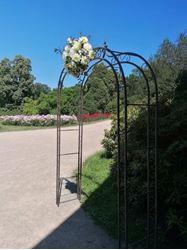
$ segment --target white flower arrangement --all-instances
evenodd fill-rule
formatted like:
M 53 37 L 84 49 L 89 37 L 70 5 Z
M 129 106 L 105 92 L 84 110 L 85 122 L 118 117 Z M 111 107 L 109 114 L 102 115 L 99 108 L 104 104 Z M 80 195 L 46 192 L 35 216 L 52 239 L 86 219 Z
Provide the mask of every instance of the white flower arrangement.
M 93 59 L 94 59 L 95 53 L 93 49 L 91 44 L 89 42 L 87 37 L 86 36 L 82 36 L 78 39 L 70 38 L 67 39 L 67 44 L 65 47 L 63 51 L 64 67 L 66 68 L 67 72 L 76 77 L 77 77 L 82 73 L 85 71 L 88 66 L 89 62 Z

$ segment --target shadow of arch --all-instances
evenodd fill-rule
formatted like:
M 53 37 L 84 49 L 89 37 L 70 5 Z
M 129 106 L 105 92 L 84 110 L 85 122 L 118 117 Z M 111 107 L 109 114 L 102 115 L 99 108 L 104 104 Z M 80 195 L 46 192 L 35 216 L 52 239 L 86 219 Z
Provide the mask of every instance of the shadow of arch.
M 110 237 L 106 234 L 104 230 L 97 226 L 83 209 L 84 208 L 80 208 L 68 218 L 61 224 L 51 232 L 44 238 L 34 246 L 31 248 L 36 249 L 109 249 L 118 248 L 118 244 L 116 240 Z M 63 206 L 67 206 L 64 203 Z

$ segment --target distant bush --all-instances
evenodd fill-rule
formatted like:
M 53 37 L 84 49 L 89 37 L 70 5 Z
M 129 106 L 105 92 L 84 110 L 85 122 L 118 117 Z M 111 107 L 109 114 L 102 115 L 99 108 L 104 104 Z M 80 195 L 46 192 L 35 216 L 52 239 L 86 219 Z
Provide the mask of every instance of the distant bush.
M 83 114 L 78 117 L 80 118 L 84 121 L 93 121 L 98 120 L 107 119 L 111 117 L 111 114 L 107 113 L 96 113 L 92 114 Z
M 57 121 L 56 115 L 33 115 L 29 116 L 23 115 L 18 115 L 14 116 L 0 116 L 0 121 L 5 125 L 9 125 L 28 126 L 52 126 L 56 125 L 56 119 Z M 61 115 L 61 123 L 62 125 L 67 124 L 73 124 L 77 122 L 77 120 L 76 116 Z
M 0 116 L 9 115 L 18 115 L 22 114 L 22 109 L 20 108 L 9 109 L 7 108 L 1 108 L 0 111 Z

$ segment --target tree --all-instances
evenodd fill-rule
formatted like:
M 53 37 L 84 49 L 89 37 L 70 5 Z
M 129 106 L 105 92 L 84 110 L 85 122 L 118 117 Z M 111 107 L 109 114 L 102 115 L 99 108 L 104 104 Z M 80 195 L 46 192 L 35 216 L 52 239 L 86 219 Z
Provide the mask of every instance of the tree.
M 32 74 L 32 72 L 31 61 L 27 58 L 22 57 L 24 56 L 18 55 L 14 58 L 13 62 L 6 58 L 4 59 L 0 62 L 0 103 L 1 107 L 10 108 L 18 107 L 19 106 L 23 103 L 23 99 L 26 97 L 31 97 L 33 93 L 33 83 L 35 78 Z
M 13 84 L 16 88 L 16 91 L 13 93 L 12 98 L 13 101 L 17 106 L 22 104 L 23 98 L 32 96 L 33 92 L 33 85 L 35 77 L 33 76 L 31 72 L 32 72 L 31 62 L 30 59 L 24 58 L 23 56 L 19 55 L 17 55 L 13 61 L 12 64 L 11 74 L 12 73 Z
M 164 102 L 170 100 L 170 99 L 173 95 L 175 91 L 176 85 L 176 80 L 180 71 L 187 68 L 187 36 L 185 33 L 181 33 L 176 43 L 171 43 L 168 39 L 164 40 L 155 56 L 151 59 L 151 63 L 154 69 L 157 76 L 157 78 L 159 89 L 159 95 L 161 98 L 163 103 Z
M 50 90 L 51 90 L 48 86 L 48 85 L 36 82 L 33 87 L 33 99 L 38 99 L 41 93 L 45 94 L 49 94 Z
M 12 103 L 12 96 L 15 90 L 15 89 L 12 83 L 11 68 L 11 63 L 9 59 L 5 58 L 0 63 L 0 105 L 1 107 L 5 107 L 7 103 Z
M 93 71 L 88 81 L 86 86 L 84 100 L 85 112 L 91 113 L 100 112 L 104 113 L 107 112 L 113 112 L 115 108 L 115 104 L 114 101 L 116 94 L 115 87 L 116 89 L 115 82 L 113 73 L 109 68 L 108 70 L 102 62 L 94 67 Z

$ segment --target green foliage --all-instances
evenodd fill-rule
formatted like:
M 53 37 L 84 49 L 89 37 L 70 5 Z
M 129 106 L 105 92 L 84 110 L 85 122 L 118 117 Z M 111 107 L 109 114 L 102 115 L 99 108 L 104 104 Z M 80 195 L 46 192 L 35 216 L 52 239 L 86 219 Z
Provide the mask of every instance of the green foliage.
M 112 117 L 112 126 L 110 130 L 105 130 L 105 135 L 103 141 L 102 139 L 102 144 L 104 147 L 106 152 L 105 152 L 107 157 L 109 157 L 109 158 L 113 156 L 114 157 L 116 156 L 117 148 L 117 142 L 116 144 L 117 136 L 117 128 L 116 130 L 117 124 L 117 117 L 118 116 L 114 115 Z M 138 116 L 140 111 L 136 107 L 130 106 L 128 109 L 127 118 L 128 116 L 128 128 L 135 122 Z M 120 130 L 123 131 L 124 127 L 124 115 L 122 111 L 120 114 Z
M 0 116 L 7 115 L 18 115 L 22 114 L 22 109 L 19 107 L 18 107 L 14 109 L 2 108 L 0 110 Z
M 104 64 L 100 63 L 101 64 L 96 65 L 93 70 L 91 75 L 86 86 L 86 88 L 84 98 L 84 105 L 85 113 L 106 113 L 106 112 L 110 113 L 114 112 L 116 107 L 115 100 L 116 93 L 115 92 L 115 82 L 113 74 L 111 70 L 106 68 Z
M 159 181 L 158 186 L 159 202 L 159 225 L 161 234 L 159 235 L 161 247 L 184 247 L 187 240 L 187 220 L 185 204 L 187 204 L 186 188 L 187 184 L 187 172 L 186 168 L 187 156 L 187 104 L 186 106 L 187 94 L 187 36 L 182 33 L 175 45 L 167 40 L 163 42 L 158 52 L 150 61 L 155 70 L 158 81 L 160 106 L 159 107 L 159 166 L 158 175 Z M 147 114 L 146 109 L 137 109 L 135 114 L 128 124 L 128 185 L 130 213 L 136 217 L 140 217 L 144 216 L 143 211 L 146 211 L 146 152 L 144 148 L 146 147 L 146 124 Z M 138 87 L 138 82 L 142 90 L 143 84 L 142 79 L 135 70 L 134 75 L 129 75 L 128 80 L 129 100 L 133 100 L 133 102 L 145 101 L 145 96 Z M 116 117 L 114 116 L 111 130 L 106 132 L 103 144 L 106 150 L 108 156 L 112 156 L 116 160 Z M 151 107 L 151 128 L 154 128 L 154 109 Z M 151 149 L 150 154 L 151 166 L 153 166 L 154 153 Z M 151 130 L 151 142 L 153 142 L 154 130 Z M 125 141 L 122 141 L 122 150 Z M 153 192 L 153 187 L 151 184 L 151 192 Z M 121 113 L 121 119 L 123 119 L 123 113 Z M 123 132 L 123 126 L 121 123 L 121 128 Z
M 25 98 L 23 108 L 23 113 L 28 115 L 35 114 L 56 114 L 57 104 L 57 92 L 56 90 L 52 90 L 47 94 L 41 93 L 38 99 L 35 100 L 30 98 Z M 74 86 L 76 87 L 70 87 L 66 88 L 62 91 L 61 102 L 61 106 L 62 108 L 61 113 L 70 115 L 77 114 L 78 112 L 79 94 L 79 90 L 78 86 Z
M 49 93 L 51 89 L 45 84 L 39 83 L 35 83 L 33 87 L 33 99 L 35 100 L 39 98 L 40 96 L 40 94 L 49 94 Z
M 51 114 L 49 113 L 54 114 L 52 113 L 56 111 L 56 91 L 52 91 L 48 94 L 40 94 L 40 97 L 36 100 L 34 100 L 30 98 L 25 98 L 23 108 L 23 113 L 28 115 L 41 114 L 42 115 Z
M 34 77 L 31 73 L 32 70 L 31 65 L 31 61 L 28 59 L 20 55 L 18 55 L 14 58 L 13 62 L 6 58 L 4 59 L 0 62 L 0 106 L 5 108 L 12 109 L 21 105 L 24 97 L 27 97 L 32 96 L 33 88 Z
M 64 114 L 70 114 L 68 115 L 78 114 L 79 110 L 79 106 L 80 100 L 79 102 L 80 94 L 80 87 L 76 85 L 76 86 L 64 88 L 62 92 L 62 108 L 61 112 Z
M 160 227 L 167 232 L 167 238 L 173 239 L 171 247 L 180 245 L 181 247 L 187 238 L 187 223 L 186 212 L 184 205 L 187 201 L 185 189 L 187 185 L 187 171 L 186 167 L 187 157 L 187 126 L 187 107 L 186 103 L 187 95 L 187 73 L 184 72 L 180 74 L 177 87 L 171 104 L 162 105 L 159 110 L 159 161 L 159 181 L 158 185 L 159 201 L 159 209 L 160 223 Z M 128 189 L 130 193 L 129 198 L 129 204 L 134 212 L 136 213 L 140 212 L 138 207 L 145 208 L 146 192 L 146 156 L 145 151 L 140 149 L 146 147 L 146 112 L 141 112 L 136 120 L 131 127 L 128 134 L 129 148 L 134 147 L 140 148 L 136 151 L 132 150 L 128 150 L 129 170 L 129 178 Z M 153 161 L 154 151 L 150 151 L 150 157 L 152 163 Z M 151 119 L 152 126 L 154 122 L 154 115 Z M 151 138 L 154 136 L 153 131 L 151 131 Z
M 91 114 L 96 113 L 110 113 L 115 111 L 116 107 L 116 103 L 115 82 L 111 70 L 106 69 L 102 63 L 94 67 L 93 72 L 88 81 L 84 94 L 84 113 L 89 113 Z M 50 91 L 40 84 L 40 86 L 36 85 L 38 90 L 42 91 L 37 99 L 33 98 L 25 98 L 23 106 L 23 114 L 53 114 L 56 112 L 57 102 L 57 94 L 56 90 Z M 62 113 L 70 115 L 74 114 L 77 115 L 79 111 L 80 86 L 77 85 L 73 87 L 65 87 L 62 92 L 61 101 Z M 35 98 L 38 95 L 34 94 Z
M 84 163 L 82 181 L 82 207 L 91 215 L 95 222 L 105 229 L 112 237 L 117 238 L 118 233 L 117 232 L 118 228 L 117 227 L 118 223 L 117 218 L 117 177 L 114 170 L 111 175 L 112 164 L 113 166 L 113 160 L 105 158 L 105 153 L 101 151 L 88 158 Z M 144 226 L 141 219 L 136 217 L 130 216 L 129 219 L 129 229 L 130 233 L 129 236 L 129 240 L 133 242 L 139 239 L 144 236 Z M 140 242 L 138 246 L 141 246 Z
M 38 113 L 37 102 L 37 100 L 34 100 L 28 97 L 26 97 L 24 101 L 23 112 L 24 114 L 29 115 L 34 115 Z
M 11 62 L 8 58 L 3 59 L 0 63 L 0 105 L 1 109 L 0 114 L 18 114 L 22 113 L 22 106 L 24 102 L 28 103 L 25 108 L 25 113 L 36 114 L 36 104 L 35 100 L 39 98 L 41 94 L 47 94 L 50 92 L 50 88 L 47 85 L 39 83 L 34 83 L 35 78 L 32 73 L 31 61 L 27 58 L 20 55 L 16 55 L 14 59 Z M 40 109 L 42 113 L 42 109 L 46 112 L 45 104 L 42 104 Z M 32 98 L 33 100 L 33 107 L 32 107 Z M 30 106 L 30 111 L 28 110 Z

